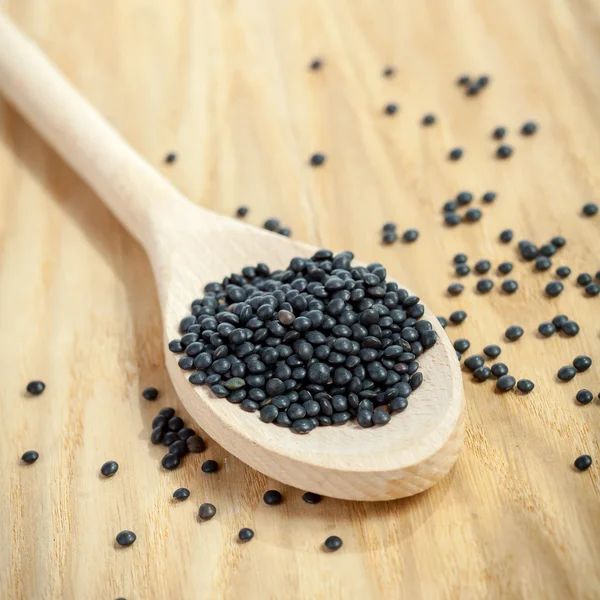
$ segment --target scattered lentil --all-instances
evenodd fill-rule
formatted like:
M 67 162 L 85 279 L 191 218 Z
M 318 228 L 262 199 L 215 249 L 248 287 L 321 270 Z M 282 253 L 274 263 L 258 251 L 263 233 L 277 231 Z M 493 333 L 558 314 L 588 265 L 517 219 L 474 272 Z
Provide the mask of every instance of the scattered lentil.
M 204 503 L 200 505 L 198 515 L 201 520 L 207 521 L 213 518 L 216 514 L 216 508 L 213 504 L 209 503 Z
M 482 201 L 489 204 L 494 202 L 497 196 L 496 192 L 491 191 L 487 191 L 489 192 L 484 193 L 482 197 Z
M 236 215 L 243 218 L 244 217 L 248 214 L 249 210 L 249 209 L 246 205 L 242 205 L 238 207 L 236 211 Z
M 320 166 L 324 164 L 326 160 L 326 156 L 322 153 L 314 153 L 310 158 L 310 165 L 313 166 Z
M 506 328 L 505 335 L 508 340 L 513 341 L 520 339 L 524 332 L 523 328 L 517 325 L 513 325 Z
M 501 375 L 497 380 L 496 384 L 496 388 L 501 391 L 506 391 L 510 390 L 515 386 L 516 382 L 515 378 L 510 375 Z
M 593 203 L 588 203 L 583 206 L 583 214 L 586 216 L 593 216 L 597 214 L 598 210 L 598 208 L 597 204 Z
M 119 466 L 116 461 L 107 461 L 102 465 L 100 470 L 102 475 L 105 477 L 110 477 L 114 475 L 118 470 Z
M 530 393 L 534 388 L 535 386 L 533 382 L 527 379 L 522 379 L 518 381 L 516 385 L 518 390 L 523 393 L 526 394 Z
M 465 287 L 461 284 L 457 282 L 453 282 L 448 286 L 447 291 L 449 295 L 454 296 L 460 295 L 463 291 Z
M 331 552 L 339 550 L 343 544 L 342 539 L 337 536 L 329 536 L 324 543 L 326 549 Z
M 467 222 L 476 222 L 480 220 L 482 216 L 482 211 L 478 208 L 470 208 L 465 212 L 464 219 Z
M 514 236 L 514 232 L 510 229 L 506 229 L 501 232 L 499 237 L 501 242 L 504 243 L 508 243 L 512 241 Z
M 597 295 L 600 294 L 600 286 L 596 283 L 590 283 L 585 287 L 585 291 L 587 295 L 592 297 Z
M 563 284 L 559 281 L 551 281 L 546 285 L 545 289 L 546 295 L 550 297 L 554 297 L 558 296 L 562 292 L 564 288 Z
M 584 471 L 588 469 L 592 464 L 592 460 L 591 456 L 587 455 L 581 455 L 574 461 L 574 465 L 576 469 L 580 471 Z
M 514 280 L 512 279 L 508 279 L 504 281 L 503 282 L 501 286 L 503 291 L 508 294 L 511 294 L 517 291 L 518 287 L 518 283 Z
M 392 102 L 387 104 L 384 108 L 384 110 L 385 114 L 390 115 L 395 115 L 398 110 L 398 105 Z
M 433 114 L 429 113 L 423 116 L 422 123 L 425 126 L 429 126 L 435 123 L 436 122 L 436 118 Z
M 578 334 L 580 330 L 579 326 L 576 322 L 569 320 L 561 326 L 561 330 L 568 336 L 574 336 Z
M 498 378 L 508 374 L 509 370 L 507 366 L 503 363 L 497 363 L 493 365 L 492 365 L 490 370 L 495 377 Z
M 463 206 L 467 205 L 471 203 L 473 199 L 473 196 L 471 192 L 467 191 L 462 191 L 458 193 L 456 197 L 456 201 L 459 206 Z
M 304 502 L 311 504 L 317 504 L 321 502 L 322 497 L 318 494 L 310 492 L 307 492 L 303 494 L 302 499 Z
M 578 275 L 577 280 L 577 284 L 581 286 L 585 286 L 592 282 L 592 278 L 590 274 L 586 273 L 582 273 Z
M 470 82 L 470 78 L 466 75 L 462 75 L 458 77 L 457 81 L 457 85 L 461 86 L 465 86 L 469 84 Z
M 556 275 L 561 278 L 565 278 L 569 276 L 571 273 L 571 269 L 567 266 L 559 266 L 556 270 Z
M 174 152 L 169 152 L 165 157 L 164 161 L 166 164 L 170 164 L 174 163 L 177 159 L 177 154 Z
M 249 528 L 243 528 L 238 532 L 238 537 L 241 542 L 247 542 L 251 540 L 254 536 L 255 535 L 253 530 Z
M 458 225 L 461 221 L 461 216 L 453 212 L 449 212 L 447 213 L 446 213 L 444 218 L 446 225 L 450 226 L 454 226 Z
M 162 457 L 161 465 L 167 470 L 173 470 L 178 467 L 180 463 L 180 459 L 179 455 L 173 453 L 169 453 Z
M 464 338 L 460 338 L 456 340 L 455 341 L 453 345 L 453 346 L 456 351 L 461 353 L 461 354 L 467 351 L 470 347 L 470 341 Z
M 493 359 L 497 358 L 501 353 L 501 348 L 497 345 L 488 345 L 484 347 L 483 351 L 486 356 Z
M 544 256 L 548 257 L 552 256 L 556 253 L 557 249 L 557 247 L 553 245 L 555 244 L 549 243 L 548 244 L 544 244 L 540 247 L 539 252 Z
M 502 140 L 505 136 L 507 132 L 506 128 L 502 126 L 498 126 L 493 130 L 492 135 L 493 139 L 500 140 Z
M 542 257 L 537 258 L 535 264 L 535 269 L 538 271 L 545 271 L 549 269 L 552 265 L 552 263 L 550 259 L 545 256 L 540 256 Z
M 383 72 L 383 76 L 386 77 L 392 77 L 395 73 L 395 68 L 392 66 L 388 66 L 384 68 Z
M 545 337 L 549 337 L 550 336 L 556 332 L 556 328 L 554 324 L 551 322 L 542 322 L 538 327 L 538 331 L 541 335 Z
M 403 236 L 403 240 L 408 243 L 410 243 L 416 241 L 419 236 L 419 232 L 415 229 L 409 229 L 404 232 Z
M 462 158 L 463 154 L 463 149 L 459 147 L 456 147 L 451 150 L 449 154 L 449 159 L 453 161 L 456 161 Z
M 462 264 L 467 262 L 468 258 L 466 254 L 462 253 L 458 253 L 453 257 L 453 262 L 456 264 Z
M 467 317 L 467 315 L 465 311 L 461 310 L 457 310 L 457 311 L 452 312 L 449 317 L 449 319 L 452 323 L 457 324 L 461 324 Z
M 179 488 L 173 492 L 173 498 L 181 501 L 187 499 L 190 495 L 190 491 L 186 488 Z
M 566 245 L 566 240 L 564 237 L 560 236 L 556 236 L 552 238 L 551 243 L 557 248 L 561 248 Z
M 490 378 L 491 373 L 490 369 L 486 366 L 482 366 L 480 367 L 479 367 L 473 371 L 473 375 L 477 380 L 481 382 L 485 381 Z
M 142 396 L 147 400 L 152 401 L 157 399 L 159 394 L 158 390 L 156 388 L 152 387 L 147 387 L 149 388 L 144 389 L 142 393 Z
M 562 381 L 569 381 L 574 378 L 577 372 L 576 368 L 572 366 L 563 366 L 558 370 L 557 375 L 558 379 Z
M 483 294 L 488 293 L 492 289 L 494 285 L 493 281 L 487 278 L 483 278 L 478 281 L 476 285 L 477 291 Z
M 201 437 L 197 435 L 193 435 L 186 439 L 186 444 L 189 452 L 194 453 L 198 453 L 204 451 L 206 446 L 204 441 Z
M 573 365 L 577 370 L 579 372 L 583 372 L 587 370 L 591 367 L 592 363 L 592 359 L 588 356 L 584 355 L 578 355 L 573 361 Z
M 499 264 L 498 269 L 499 272 L 504 275 L 510 273 L 513 269 L 513 264 L 510 262 L 506 261 Z
M 470 271 L 470 267 L 466 264 L 462 263 L 455 266 L 455 272 L 457 276 L 466 276 Z
M 538 127 L 536 123 L 532 121 L 528 121 L 523 124 L 521 131 L 522 135 L 527 136 L 533 135 L 537 130 Z
M 282 495 L 279 491 L 275 490 L 268 490 L 263 496 L 263 501 L 268 505 L 276 505 L 281 504 L 283 499 Z
M 264 222 L 263 227 L 263 228 L 268 230 L 269 231 L 275 231 L 279 228 L 280 224 L 279 220 L 275 218 L 269 218 Z
M 484 274 L 488 272 L 490 270 L 491 266 L 491 265 L 490 261 L 486 259 L 482 259 L 477 262 L 474 267 L 476 272 L 480 274 Z
M 310 69 L 314 71 L 319 70 L 323 66 L 323 62 L 321 58 L 317 57 L 312 60 L 309 66 Z
M 117 534 L 116 538 L 116 542 L 121 546 L 129 546 L 133 544 L 136 540 L 136 534 L 131 531 L 127 530 L 123 530 Z
M 473 355 L 465 359 L 464 363 L 465 367 L 471 371 L 474 371 L 480 367 L 484 366 L 484 358 L 480 355 Z
M 561 329 L 563 325 L 567 323 L 570 319 L 565 315 L 558 315 L 553 318 L 552 322 L 555 326 L 557 329 Z
M 496 153 L 497 157 L 501 159 L 506 159 L 510 157 L 512 155 L 513 151 L 512 147 L 508 145 L 502 145 L 498 146 Z
M 27 451 L 22 455 L 21 459 L 24 463 L 28 464 L 32 464 L 38 460 L 39 456 L 38 452 L 37 452 L 33 450 L 29 450 L 31 451 Z
M 28 383 L 26 389 L 29 394 L 34 395 L 38 395 L 42 394 L 45 389 L 45 384 L 41 381 L 34 380 Z
M 446 327 L 448 323 L 446 318 L 442 316 L 438 316 L 437 318 L 440 325 L 444 328 Z
M 577 392 L 576 397 L 577 402 L 578 402 L 583 405 L 589 404 L 593 400 L 593 396 L 592 392 L 586 389 L 582 389 Z
M 213 473 L 219 470 L 219 466 L 216 460 L 207 460 L 202 463 L 201 470 L 205 473 Z

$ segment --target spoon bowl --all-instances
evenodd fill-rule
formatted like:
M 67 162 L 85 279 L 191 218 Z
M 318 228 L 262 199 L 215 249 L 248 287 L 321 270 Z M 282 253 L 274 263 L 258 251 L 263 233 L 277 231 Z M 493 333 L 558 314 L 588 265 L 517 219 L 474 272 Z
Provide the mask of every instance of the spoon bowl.
M 41 51 L 0 14 L 0 89 L 5 96 L 81 176 L 144 247 L 150 259 L 157 284 L 165 333 L 164 346 L 179 335 L 178 324 L 188 314 L 191 301 L 203 293 L 204 285 L 262 261 L 274 268 L 284 268 L 294 256 L 311 256 L 317 248 L 215 214 L 194 205 L 140 157 L 51 64 Z M 453 347 L 434 315 L 426 308 L 424 317 L 429 320 L 440 339 L 418 359 L 424 376 L 423 384 L 411 394 L 408 408 L 384 427 L 364 429 L 352 421 L 342 426 L 321 427 L 304 436 L 260 421 L 257 414 L 248 414 L 225 400 L 214 397 L 208 388 L 192 386 L 187 380 L 187 372 L 179 369 L 177 356 L 167 351 L 166 365 L 180 399 L 195 421 L 220 445 L 251 467 L 286 484 L 332 497 L 356 500 L 385 500 L 412 495 L 431 487 L 451 469 L 461 448 L 464 434 L 464 402 L 460 369 Z M 402 288 L 403 272 L 394 275 Z

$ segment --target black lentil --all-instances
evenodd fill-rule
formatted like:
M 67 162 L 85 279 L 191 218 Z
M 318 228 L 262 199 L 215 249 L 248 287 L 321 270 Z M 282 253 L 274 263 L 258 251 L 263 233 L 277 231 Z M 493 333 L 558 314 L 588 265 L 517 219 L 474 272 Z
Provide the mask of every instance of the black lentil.
M 456 197 L 456 201 L 458 205 L 463 206 L 467 205 L 471 203 L 473 199 L 473 195 L 471 192 L 467 191 L 462 191 L 458 193 Z
M 486 259 L 482 259 L 477 262 L 474 267 L 477 273 L 481 274 L 485 274 L 486 273 L 490 270 L 491 266 L 491 265 L 490 261 Z
M 598 211 L 598 207 L 597 204 L 593 203 L 588 203 L 583 206 L 583 210 L 582 211 L 585 216 L 592 216 L 596 215 Z
M 485 381 L 490 378 L 491 372 L 489 368 L 485 366 L 480 366 L 482 367 L 479 367 L 473 371 L 473 375 L 477 380 L 481 382 Z
M 533 382 L 527 379 L 522 379 L 517 382 L 516 386 L 519 391 L 525 394 L 529 393 L 533 390 L 535 386 Z
M 180 457 L 176 454 L 169 453 L 162 457 L 161 463 L 163 467 L 168 470 L 174 470 L 179 466 L 180 462 Z
M 396 242 L 398 238 L 396 232 L 394 231 L 384 231 L 382 235 L 382 242 L 385 244 L 390 244 Z
M 550 259 L 545 256 L 540 256 L 542 257 L 537 258 L 535 264 L 535 269 L 538 271 L 545 271 L 549 269 L 552 265 L 552 263 Z
M 216 460 L 207 460 L 202 463 L 201 470 L 205 473 L 213 473 L 219 470 L 219 466 Z
M 457 85 L 461 86 L 465 86 L 469 84 L 470 82 L 470 78 L 466 75 L 462 75 L 457 78 Z
M 494 129 L 492 133 L 492 137 L 497 140 L 502 140 L 505 136 L 507 131 L 505 127 L 501 126 L 499 126 Z
M 456 147 L 451 150 L 449 154 L 449 159 L 453 161 L 456 161 L 462 158 L 463 154 L 463 149 L 459 147 Z
M 517 325 L 512 325 L 507 328 L 505 332 L 506 338 L 511 341 L 516 341 L 522 336 L 524 332 L 523 328 Z
M 580 471 L 584 471 L 588 469 L 592 464 L 592 460 L 591 456 L 587 455 L 581 455 L 574 461 L 574 465 L 576 469 Z
M 167 164 L 171 164 L 175 162 L 177 158 L 177 156 L 175 152 L 169 152 L 165 157 L 164 162 Z
M 578 334 L 580 330 L 579 325 L 573 321 L 569 320 L 561 326 L 561 330 L 568 336 L 574 336 Z
M 255 535 L 253 530 L 249 528 L 243 528 L 238 532 L 238 537 L 241 542 L 247 542 L 251 540 L 254 536 Z
M 179 488 L 173 492 L 173 498 L 181 501 L 187 499 L 190 495 L 190 491 L 186 488 Z
M 532 121 L 528 121 L 523 124 L 521 131 L 522 135 L 528 136 L 533 134 L 537 131 L 537 127 L 538 127 L 536 123 Z
M 484 347 L 483 351 L 486 356 L 493 359 L 497 358 L 501 353 L 501 348 L 497 345 L 489 345 Z
M 462 263 L 464 264 L 460 264 L 456 265 L 455 270 L 456 275 L 461 276 L 466 276 L 470 271 L 470 267 L 466 264 Z
M 559 281 L 551 281 L 546 285 L 545 290 L 547 296 L 552 297 L 556 297 L 562 292 L 564 288 L 563 284 Z
M 167 428 L 171 431 L 177 432 L 184 427 L 184 423 L 180 416 L 173 416 L 172 418 L 168 420 L 167 424 Z
M 142 395 L 146 400 L 152 401 L 157 399 L 159 394 L 158 390 L 154 387 L 150 387 L 143 390 Z
M 510 157 L 512 155 L 513 151 L 512 147 L 508 145 L 502 145 L 498 146 L 496 153 L 497 157 L 501 159 L 506 159 Z
M 383 76 L 386 77 L 390 77 L 394 75 L 395 73 L 395 68 L 392 66 L 388 66 L 384 68 L 383 72 Z
M 569 320 L 569 318 L 565 315 L 557 315 L 557 316 L 553 318 L 552 322 L 555 326 L 558 329 L 562 329 L 563 325 L 565 325 Z
M 275 490 L 268 490 L 263 496 L 263 501 L 268 505 L 276 505 L 281 504 L 283 499 L 282 495 L 279 491 Z
M 591 367 L 592 363 L 592 359 L 588 356 L 584 355 L 578 355 L 573 361 L 573 365 L 577 370 L 579 372 L 583 372 L 587 370 Z
M 467 351 L 470 346 L 470 341 L 464 338 L 460 338 L 456 340 L 455 339 L 454 345 L 453 343 L 454 349 L 458 352 L 463 353 Z
M 590 274 L 586 273 L 582 273 L 578 275 L 577 280 L 577 284 L 581 286 L 585 286 L 592 282 L 592 278 Z
M 497 378 L 499 378 L 503 376 L 508 374 L 509 371 L 507 366 L 503 363 L 497 363 L 493 365 L 492 365 L 490 369 L 492 374 Z
M 116 461 L 108 461 L 102 465 L 100 470 L 101 474 L 105 477 L 110 477 L 114 475 L 118 470 L 119 466 Z
M 501 391 L 506 391 L 510 390 L 515 387 L 516 382 L 515 378 L 510 375 L 503 375 L 498 378 L 496 384 L 496 388 Z
M 541 245 L 539 251 L 541 255 L 548 257 L 552 256 L 556 253 L 557 249 L 557 248 L 554 244 L 550 243 L 546 244 Z
M 193 435 L 186 439 L 186 444 L 189 452 L 198 453 L 204 451 L 205 447 L 205 442 L 201 437 L 197 435 Z
M 504 275 L 510 273 L 513 269 L 513 264 L 510 262 L 506 261 L 499 264 L 498 269 L 499 272 Z
M 458 282 L 454 282 L 449 285 L 447 289 L 448 294 L 452 296 L 456 296 L 461 294 L 464 290 L 464 286 Z
M 513 231 L 509 229 L 506 229 L 501 232 L 499 237 L 501 242 L 504 243 L 508 243 L 512 241 L 514 236 L 514 235 Z
M 556 275 L 561 278 L 565 278 L 569 276 L 571 273 L 571 269 L 567 266 L 559 266 L 556 270 Z
M 249 210 L 248 206 L 242 205 L 238 207 L 236 211 L 236 215 L 239 217 L 244 217 L 248 214 Z
M 576 397 L 577 402 L 578 402 L 583 405 L 589 404 L 593 400 L 593 396 L 592 392 L 586 389 L 582 389 L 577 392 Z
M 508 279 L 504 281 L 503 282 L 501 286 L 503 291 L 508 294 L 512 294 L 517 291 L 518 287 L 518 283 L 514 280 L 512 279 Z
M 494 285 L 493 281 L 487 278 L 483 278 L 478 281 L 476 285 L 477 291 L 483 294 L 488 293 L 492 289 Z
M 459 264 L 466 263 L 468 259 L 467 255 L 463 253 L 458 253 L 454 256 L 453 261 L 455 264 Z
M 423 116 L 422 123 L 423 125 L 427 126 L 431 125 L 435 123 L 436 119 L 434 115 L 430 113 L 427 114 Z
M 263 228 L 268 230 L 269 231 L 275 231 L 279 228 L 280 224 L 279 220 L 275 218 L 269 218 L 264 222 L 263 227 Z
M 121 546 L 129 546 L 133 544 L 136 540 L 136 534 L 131 531 L 125 530 L 118 533 L 116 537 L 116 542 Z
M 445 224 L 449 226 L 454 226 L 458 225 L 461 221 L 461 217 L 457 213 L 451 212 L 447 212 L 444 217 Z
M 305 502 L 309 504 L 317 504 L 321 502 L 322 497 L 318 494 L 310 492 L 303 493 L 302 500 Z
M 572 366 L 563 366 L 558 370 L 557 375 L 558 379 L 562 381 L 569 381 L 574 378 L 577 372 L 576 368 Z
M 458 207 L 458 203 L 454 200 L 448 200 L 443 206 L 443 211 L 446 212 L 454 212 L 456 211 Z
M 416 241 L 419 236 L 419 232 L 415 229 L 409 229 L 404 232 L 402 237 L 404 241 L 410 243 Z
M 526 260 L 530 261 L 536 259 L 539 253 L 536 246 L 530 242 L 526 241 L 519 242 L 519 247 L 522 257 Z
M 484 366 L 484 358 L 480 355 L 473 355 L 465 359 L 464 363 L 465 367 L 471 371 L 474 371 L 480 367 Z
M 556 236 L 552 238 L 551 243 L 557 248 L 561 248 L 566 245 L 566 240 L 564 237 L 560 236 Z
M 290 228 L 286 226 L 282 227 L 280 227 L 277 231 L 277 233 L 286 237 L 290 237 L 292 233 Z
M 496 193 L 492 191 L 487 191 L 489 192 L 484 193 L 482 197 L 482 201 L 485 203 L 493 203 L 495 200 L 497 195 Z
M 597 296 L 600 292 L 600 286 L 596 283 L 590 283 L 585 287 L 585 291 L 588 296 Z
M 490 77 L 486 75 L 482 75 L 478 78 L 477 82 L 479 86 L 483 88 L 483 87 L 487 86 L 490 81 Z
M 538 331 L 541 335 L 545 337 L 549 337 L 550 336 L 556 332 L 556 328 L 554 324 L 550 322 L 542 322 L 538 327 Z
M 326 159 L 325 155 L 322 153 L 314 153 L 310 158 L 310 165 L 313 166 L 321 166 L 325 163 Z
M 337 551 L 342 547 L 343 543 L 341 539 L 337 536 L 329 536 L 324 543 L 325 548 L 329 551 Z
M 390 102 L 384 108 L 384 110 L 385 114 L 390 115 L 395 115 L 398 110 L 398 106 L 396 103 Z
M 457 324 L 461 324 L 467 317 L 467 313 L 462 310 L 458 310 L 453 312 L 449 315 L 449 319 L 452 323 Z
M 201 520 L 207 521 L 213 518 L 216 514 L 216 508 L 213 504 L 209 503 L 204 503 L 200 505 L 198 515 Z
M 482 216 L 482 211 L 478 208 L 470 208 L 465 212 L 464 219 L 467 222 L 476 222 L 480 220 Z
M 323 62 L 321 58 L 315 58 L 309 63 L 309 68 L 314 71 L 319 70 L 323 66 Z
M 29 394 L 34 395 L 38 395 L 42 394 L 45 389 L 45 384 L 41 381 L 34 380 L 28 383 L 26 389 Z
M 173 442 L 177 440 L 178 438 L 177 432 L 168 431 L 165 433 L 164 429 L 163 432 L 162 442 L 164 446 L 170 446 Z
M 39 453 L 33 450 L 31 450 L 26 452 L 22 455 L 21 459 L 24 463 L 29 464 L 36 462 L 39 457 Z

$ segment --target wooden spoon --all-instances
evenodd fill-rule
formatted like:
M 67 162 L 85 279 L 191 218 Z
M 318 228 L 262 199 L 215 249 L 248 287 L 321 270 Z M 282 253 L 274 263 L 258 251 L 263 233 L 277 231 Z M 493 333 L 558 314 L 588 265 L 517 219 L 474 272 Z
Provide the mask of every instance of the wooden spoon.
M 293 256 L 311 256 L 315 248 L 207 211 L 189 202 L 181 193 L 145 162 L 66 80 L 33 43 L 25 38 L 7 19 L 0 14 L 0 87 L 6 97 L 93 189 L 147 251 L 155 276 L 164 324 L 164 344 L 178 336 L 178 324 L 189 312 L 190 301 L 202 294 L 204 285 L 249 265 L 264 262 L 275 268 L 284 268 Z M 464 430 L 464 400 L 459 365 L 451 343 L 431 311 L 424 312 L 439 336 L 439 342 L 420 358 L 425 381 L 410 397 L 409 407 L 403 414 L 394 416 L 388 426 L 363 429 L 353 422 L 340 427 L 318 428 L 306 436 L 296 435 L 287 429 L 262 423 L 256 414 L 248 414 L 223 399 L 217 399 L 205 388 L 192 386 L 177 365 L 177 356 L 166 351 L 166 364 L 176 390 L 188 412 L 214 440 L 245 463 L 267 475 L 292 486 L 333 497 L 357 500 L 385 500 L 412 495 L 432 486 L 451 469 L 462 445 Z

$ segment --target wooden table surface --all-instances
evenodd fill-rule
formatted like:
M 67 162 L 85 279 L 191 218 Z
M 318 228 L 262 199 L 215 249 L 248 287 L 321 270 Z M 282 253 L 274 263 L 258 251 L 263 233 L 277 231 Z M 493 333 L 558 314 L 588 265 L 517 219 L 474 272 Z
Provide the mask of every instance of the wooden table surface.
M 1 6 L 149 161 L 195 202 L 228 215 L 242 202 L 250 207 L 249 221 L 258 225 L 273 215 L 292 228 L 294 237 L 334 249 L 352 248 L 362 260 L 379 260 L 399 272 L 439 315 L 462 308 L 470 315 L 464 325 L 447 327 L 451 339 L 467 337 L 475 350 L 499 342 L 512 373 L 537 384 L 531 395 L 495 394 L 493 381 L 475 385 L 465 373 L 468 414 L 466 445 L 454 471 L 436 487 L 414 498 L 385 503 L 355 503 L 326 499 L 314 507 L 301 501 L 301 491 L 280 485 L 251 470 L 209 440 L 205 454 L 192 456 L 176 472 L 164 472 L 158 464 L 164 449 L 149 444 L 150 422 L 160 407 L 178 405 L 164 368 L 158 305 L 148 262 L 143 252 L 89 190 L 10 107 L 0 102 L 0 540 L 0 598 L 21 599 L 323 598 L 598 598 L 600 594 L 600 400 L 580 407 L 573 398 L 581 387 L 600 392 L 600 297 L 587 298 L 574 281 L 579 272 L 600 270 L 600 217 L 582 218 L 581 205 L 599 199 L 600 5 L 592 0 L 471 1 L 295 0 L 0 0 Z M 495 288 L 486 296 L 474 294 L 475 275 L 464 277 L 465 293 L 452 299 L 444 291 L 453 278 L 452 256 L 463 250 L 471 259 L 512 260 L 519 289 L 513 296 L 502 295 L 494 267 Z M 536 273 L 516 256 L 516 241 L 525 238 L 540 244 L 559 234 L 568 239 L 549 272 Z M 441 226 L 441 204 L 461 190 L 471 190 L 484 213 L 481 222 L 452 229 Z M 539 339 L 536 325 L 564 312 L 582 325 L 578 337 Z M 421 232 L 417 243 L 382 247 L 379 230 L 388 219 Z M 492 83 L 480 96 L 468 99 L 454 83 L 460 73 L 489 74 Z M 591 355 L 595 366 L 568 383 L 558 383 L 555 372 L 579 354 Z M 561 297 L 549 299 L 542 293 L 555 267 L 563 263 L 574 270 Z M 511 160 L 497 161 L 490 131 L 505 124 L 515 151 Z M 122 528 L 135 531 L 139 539 L 130 549 L 116 549 L 113 538 Z M 200 525 L 195 516 L 202 501 L 217 505 L 217 518 Z M 321 543 L 332 533 L 343 537 L 344 547 L 334 555 L 322 552 Z M 99 478 L 99 466 L 108 459 L 119 461 L 120 470 L 110 481 Z M 261 498 L 271 487 L 283 491 L 285 504 L 268 508 Z M 44 395 L 28 398 L 23 389 L 31 378 L 47 382 Z M 572 468 L 575 457 L 588 452 L 596 462 L 583 474 Z M 506 343 L 502 333 L 511 323 L 525 327 L 519 342 Z M 532 117 L 541 127 L 531 139 L 519 135 L 520 124 Z M 236 532 L 245 526 L 255 529 L 255 540 L 244 546 L 235 542 Z M 327 153 L 327 165 L 311 170 L 306 160 L 315 150 Z M 222 463 L 218 474 L 204 475 L 198 467 L 208 457 Z M 158 402 L 146 402 L 139 394 L 149 384 L 162 390 Z M 188 501 L 175 505 L 170 494 L 181 485 L 192 491 Z M 18 458 L 29 448 L 41 453 L 36 465 L 24 466 Z M 465 158 L 453 164 L 445 156 L 455 144 L 465 148 Z M 508 226 L 516 232 L 513 244 L 500 245 L 497 234 Z M 439 117 L 434 127 L 422 128 L 419 119 L 429 110 Z M 480 205 L 480 195 L 490 189 L 499 195 L 493 205 Z M 306 65 L 318 54 L 325 61 L 321 72 L 310 72 Z M 400 103 L 396 117 L 381 114 L 387 101 Z M 171 167 L 161 161 L 170 149 L 180 157 Z M 399 69 L 389 80 L 380 74 L 387 63 Z

